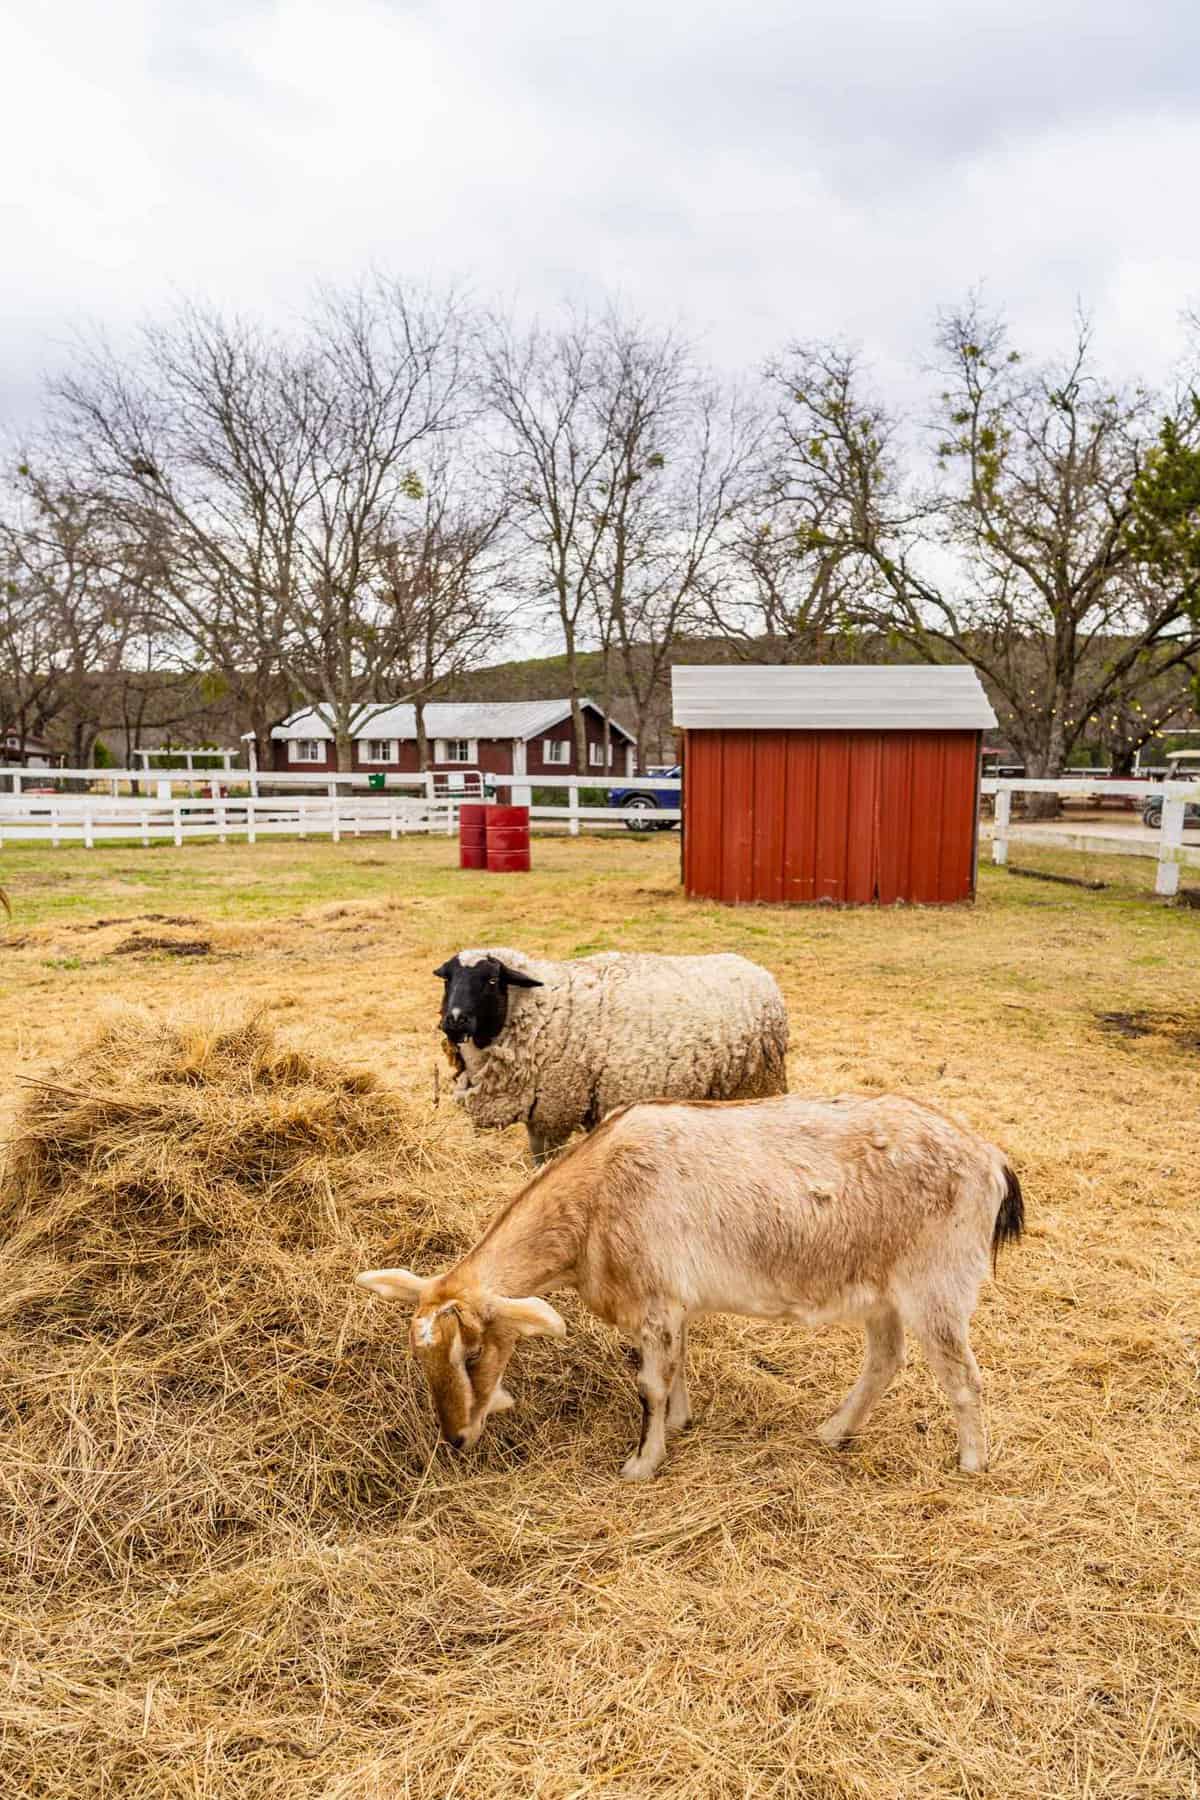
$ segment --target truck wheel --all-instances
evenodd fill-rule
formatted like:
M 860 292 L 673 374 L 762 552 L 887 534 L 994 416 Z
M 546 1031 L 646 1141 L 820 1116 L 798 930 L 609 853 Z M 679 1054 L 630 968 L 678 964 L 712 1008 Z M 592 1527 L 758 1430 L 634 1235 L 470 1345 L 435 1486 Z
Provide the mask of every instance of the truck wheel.
M 1147 808 L 1143 813 L 1143 822 L 1149 829 L 1160 829 L 1162 824 L 1162 812 L 1161 807 L 1153 806 Z
M 624 802 L 624 809 L 630 816 L 626 818 L 626 828 L 631 831 L 642 832 L 657 828 L 658 822 L 647 815 L 657 812 L 656 802 L 647 794 L 635 794 Z

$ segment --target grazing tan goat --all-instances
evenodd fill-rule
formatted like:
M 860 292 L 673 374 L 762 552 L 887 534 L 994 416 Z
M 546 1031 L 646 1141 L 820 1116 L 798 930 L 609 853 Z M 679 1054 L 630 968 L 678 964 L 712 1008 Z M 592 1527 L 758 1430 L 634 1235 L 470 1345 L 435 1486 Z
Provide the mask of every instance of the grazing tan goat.
M 500 1380 L 520 1336 L 565 1334 L 565 1323 L 540 1293 L 573 1287 L 593 1313 L 636 1338 L 640 1348 L 641 1441 L 620 1472 L 629 1481 L 651 1477 L 664 1459 L 667 1433 L 691 1424 L 685 1369 L 687 1320 L 694 1314 L 725 1312 L 811 1324 L 859 1323 L 866 1334 L 865 1364 L 854 1388 L 817 1434 L 832 1446 L 857 1433 L 903 1363 L 905 1328 L 917 1337 L 956 1417 L 961 1469 L 978 1472 L 988 1464 L 980 1379 L 967 1332 L 981 1285 L 1000 1243 L 1020 1235 L 1024 1220 L 1020 1185 L 1001 1151 L 931 1108 L 901 1097 L 814 1099 L 786 1096 L 747 1102 L 650 1102 L 623 1108 L 524 1187 L 496 1216 L 479 1242 L 448 1273 L 424 1279 L 402 1268 L 361 1273 L 357 1281 L 382 1296 L 416 1302 L 410 1341 L 427 1375 L 443 1436 L 457 1449 L 474 1446 L 489 1414 L 513 1405 Z

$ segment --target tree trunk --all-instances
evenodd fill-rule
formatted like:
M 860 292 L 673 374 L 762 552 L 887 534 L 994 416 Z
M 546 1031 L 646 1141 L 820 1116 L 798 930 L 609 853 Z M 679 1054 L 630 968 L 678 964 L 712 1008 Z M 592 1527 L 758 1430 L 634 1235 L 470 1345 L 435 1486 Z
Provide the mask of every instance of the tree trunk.
M 574 633 L 572 629 L 566 633 L 566 661 L 575 753 L 575 764 L 577 773 L 582 774 L 586 772 L 586 735 L 580 699 L 577 656 Z
M 1047 740 L 1044 745 L 1024 755 L 1026 778 L 1044 777 L 1048 779 L 1056 779 L 1061 776 L 1065 757 L 1065 740 L 1060 715 L 1056 712 L 1050 720 Z M 1026 818 L 1030 820 L 1051 820 L 1061 816 L 1061 799 L 1055 792 L 1034 792 L 1026 793 Z
M 425 702 L 418 698 L 414 703 L 414 709 L 419 771 L 423 774 L 427 772 L 430 763 L 429 748 L 425 722 Z
M 336 766 L 338 773 L 351 773 L 353 769 L 353 738 L 348 728 L 339 722 L 335 732 Z
M 612 737 L 610 720 L 611 706 L 611 655 L 609 645 L 605 642 L 602 664 L 602 692 L 601 701 L 603 713 L 602 750 L 602 770 L 605 781 L 609 778 L 612 766 Z

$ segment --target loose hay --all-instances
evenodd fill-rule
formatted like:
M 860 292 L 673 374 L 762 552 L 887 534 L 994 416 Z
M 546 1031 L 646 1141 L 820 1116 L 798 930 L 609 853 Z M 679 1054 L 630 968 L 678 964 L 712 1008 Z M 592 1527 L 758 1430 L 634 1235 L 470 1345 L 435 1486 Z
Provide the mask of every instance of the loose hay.
M 469 1136 L 456 1113 L 427 1113 L 327 1058 L 281 1044 L 260 1017 L 172 1023 L 128 1012 L 29 1093 L 17 1120 L 0 1198 L 4 1235 L 0 1360 L 6 1416 L 0 1464 L 5 1575 L 0 1793 L 61 1800 L 103 1796 L 388 1797 L 777 1796 L 1183 1796 L 1198 1791 L 1196 1537 L 1192 1491 L 1200 1361 L 1189 1300 L 1195 1269 L 1107 1239 L 1102 1218 L 1064 1244 L 1042 1169 L 1024 1168 L 1034 1230 L 985 1301 L 976 1333 L 999 1453 L 994 1474 L 973 1482 L 950 1473 L 951 1425 L 919 1362 L 896 1384 L 857 1452 L 834 1457 L 809 1435 L 857 1363 L 857 1344 L 731 1320 L 697 1330 L 691 1361 L 699 1425 L 650 1489 L 625 1489 L 614 1472 L 636 1429 L 629 1373 L 610 1335 L 573 1312 L 567 1343 L 526 1345 L 514 1370 L 518 1410 L 491 1423 L 474 1458 L 435 1454 L 427 1401 L 404 1347 L 404 1314 L 357 1295 L 350 1278 L 367 1263 L 443 1267 L 518 1177 L 503 1145 Z

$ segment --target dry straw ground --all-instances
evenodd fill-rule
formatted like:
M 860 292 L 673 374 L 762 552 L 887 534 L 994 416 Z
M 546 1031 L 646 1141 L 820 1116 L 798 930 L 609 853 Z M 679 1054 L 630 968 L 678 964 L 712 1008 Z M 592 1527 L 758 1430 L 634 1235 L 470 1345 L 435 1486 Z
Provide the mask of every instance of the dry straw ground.
M 1120 889 L 1097 894 L 991 876 L 974 911 L 805 913 L 687 905 L 674 888 L 673 842 L 538 844 L 533 877 L 458 876 L 444 844 L 15 854 L 3 871 L 17 914 L 0 955 L 0 1037 L 12 1141 L 2 1190 L 0 1532 L 2 1544 L 0 1794 L 343 1800 L 735 1796 L 940 1800 L 949 1796 L 1183 1797 L 1200 1793 L 1200 1341 L 1197 1334 L 1199 917 Z M 474 1140 L 454 1112 L 433 1105 L 432 964 L 457 944 L 492 938 L 563 954 L 612 946 L 741 948 L 777 971 L 793 1011 L 795 1088 L 900 1087 L 957 1109 L 1011 1150 L 1025 1183 L 1031 1231 L 985 1294 L 976 1323 L 996 1458 L 983 1479 L 953 1472 L 951 1423 L 917 1356 L 853 1451 L 830 1454 L 810 1434 L 858 1362 L 854 1337 L 715 1320 L 695 1333 L 691 1378 L 699 1425 L 649 1488 L 623 1487 L 615 1470 L 636 1429 L 631 1372 L 615 1340 L 571 1309 L 571 1338 L 518 1353 L 516 1411 L 494 1422 L 469 1461 L 439 1452 L 394 1313 L 351 1288 L 355 1268 L 391 1258 L 439 1267 L 521 1177 L 521 1134 Z M 142 1006 L 103 1022 L 114 995 Z

